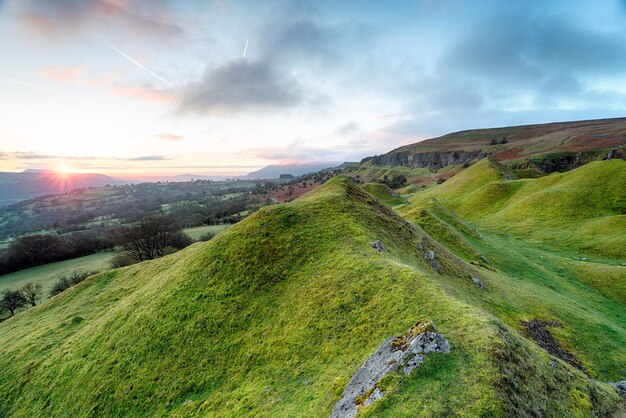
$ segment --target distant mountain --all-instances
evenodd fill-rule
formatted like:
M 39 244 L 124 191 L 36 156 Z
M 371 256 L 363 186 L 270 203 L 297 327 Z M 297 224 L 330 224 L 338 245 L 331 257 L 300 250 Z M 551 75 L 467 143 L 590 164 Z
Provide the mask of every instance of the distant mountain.
M 102 174 L 88 173 L 67 173 L 50 170 L 41 170 L 29 169 L 22 172 L 0 172 L 0 206 L 31 198 L 42 195 L 51 194 L 65 193 L 78 188 L 95 187 L 125 183 L 125 182 Z
M 289 174 L 294 176 L 298 176 L 318 171 L 323 169 L 335 167 L 341 164 L 341 162 L 324 162 L 326 163 L 306 164 L 271 165 L 270 165 L 241 177 L 247 179 L 273 179 L 278 178 L 283 174 Z

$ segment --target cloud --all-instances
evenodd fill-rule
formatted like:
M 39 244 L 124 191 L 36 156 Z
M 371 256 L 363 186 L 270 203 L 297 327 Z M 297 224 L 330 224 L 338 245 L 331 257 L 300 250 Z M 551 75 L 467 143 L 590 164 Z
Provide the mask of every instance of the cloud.
M 176 37 L 184 34 L 184 29 L 173 21 L 172 12 L 167 0 L 61 0 L 13 0 L 18 6 L 22 19 L 30 28 L 46 35 L 70 33 L 93 24 L 115 25 L 132 32 L 164 38 Z
M 156 161 L 171 160 L 168 157 L 159 155 L 152 155 L 123 158 L 96 157 L 92 156 L 63 156 L 38 153 L 31 151 L 17 151 L 19 152 L 5 153 L 6 157 L 12 156 L 13 158 L 25 160 L 56 160 L 79 161 L 101 160 L 112 161 Z
M 123 160 L 132 161 L 158 161 L 171 160 L 168 157 L 159 155 L 149 155 L 147 156 L 141 156 L 125 159 Z
M 339 135 L 347 136 L 345 135 L 351 135 L 359 131 L 359 126 L 356 122 L 352 121 L 350 122 L 345 124 L 339 127 L 335 132 Z
M 626 33 L 622 30 L 596 31 L 566 16 L 529 13 L 513 15 L 502 13 L 475 21 L 443 47 L 441 57 L 433 63 L 432 72 L 415 72 L 414 80 L 406 84 L 403 116 L 392 122 L 383 131 L 383 137 L 433 135 L 480 126 L 501 126 L 513 124 L 535 123 L 567 119 L 588 118 L 602 110 L 607 115 L 614 115 L 617 109 L 626 109 L 626 95 L 617 91 L 601 91 L 596 86 L 597 80 L 623 79 L 626 75 Z
M 180 141 L 184 139 L 184 137 L 179 135 L 163 133 L 159 133 L 161 134 L 157 134 L 153 135 L 154 138 L 167 141 L 174 142 Z
M 70 67 L 58 66 L 54 67 L 40 71 L 39 74 L 43 77 L 66 83 L 71 82 L 81 75 L 82 71 L 79 67 Z
M 298 141 L 294 141 L 286 146 L 266 147 L 247 150 L 239 154 L 248 157 L 269 160 L 277 164 L 295 164 L 337 162 L 352 161 L 360 160 L 363 156 L 368 155 L 371 150 L 370 145 L 366 140 L 358 139 L 348 143 L 326 147 L 315 147 L 302 144 Z
M 181 92 L 182 98 L 178 109 L 178 113 L 215 114 L 228 114 L 253 109 L 257 110 L 285 108 L 293 106 L 302 102 L 304 95 L 302 88 L 293 77 L 277 69 L 267 60 L 250 61 L 239 59 L 215 68 L 207 68 L 200 81 L 188 84 Z
M 586 29 L 570 19 L 559 16 L 538 17 L 513 15 L 500 15 L 480 22 L 449 49 L 437 68 L 447 79 L 463 80 L 470 84 L 475 82 L 484 83 L 492 91 L 503 88 L 507 91 L 531 91 L 541 96 L 562 95 L 572 96 L 584 90 L 585 78 L 626 74 L 626 35 L 622 32 L 597 32 Z

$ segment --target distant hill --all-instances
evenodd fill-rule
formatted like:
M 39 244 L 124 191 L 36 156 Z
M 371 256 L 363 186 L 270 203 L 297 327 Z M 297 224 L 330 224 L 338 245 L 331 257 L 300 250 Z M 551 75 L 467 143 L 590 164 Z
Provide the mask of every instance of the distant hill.
M 67 173 L 50 170 L 39 170 L 29 169 L 22 172 L 0 172 L 0 206 L 41 195 L 65 193 L 77 188 L 96 187 L 108 185 L 121 184 L 126 182 L 102 174 L 88 173 Z
M 624 158 L 626 154 L 626 118 L 608 119 L 555 123 L 462 131 L 404 146 L 381 155 L 365 158 L 362 162 L 377 166 L 403 166 L 413 168 L 428 168 L 432 172 L 448 166 L 479 161 L 487 156 L 492 156 L 498 161 L 520 166 L 533 166 L 545 173 L 569 170 L 594 160 L 603 159 L 612 151 L 614 158 Z
M 278 178 L 283 174 L 289 174 L 295 176 L 299 176 L 334 167 L 339 166 L 342 162 L 324 162 L 326 163 L 306 164 L 271 165 L 270 165 L 241 177 L 245 179 L 274 179 Z

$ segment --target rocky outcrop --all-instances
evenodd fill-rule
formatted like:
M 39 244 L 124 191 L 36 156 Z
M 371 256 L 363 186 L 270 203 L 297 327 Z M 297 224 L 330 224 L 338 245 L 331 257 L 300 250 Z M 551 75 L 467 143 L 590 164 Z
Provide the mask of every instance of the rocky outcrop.
M 622 381 L 620 382 L 609 382 L 609 385 L 613 386 L 621 396 L 626 396 L 626 381 Z
M 475 277 L 472 278 L 474 284 L 480 289 L 482 290 L 484 287 L 483 283 L 482 282 L 479 278 Z
M 374 240 L 370 242 L 370 247 L 374 249 L 379 253 L 385 251 L 385 248 L 383 243 L 379 240 Z
M 438 333 L 432 321 L 423 320 L 418 322 L 405 333 L 399 336 L 389 338 L 383 342 L 372 356 L 368 358 L 351 379 L 345 389 L 340 400 L 336 404 L 331 413 L 330 418 L 348 418 L 355 417 L 361 405 L 366 406 L 385 396 L 385 392 L 376 385 L 388 374 L 399 370 L 408 375 L 421 364 L 426 354 L 432 352 L 439 352 L 448 353 L 450 349 L 449 344 L 443 335 Z
M 441 272 L 441 267 L 439 263 L 436 258 L 436 253 L 435 255 L 434 251 L 429 250 L 428 252 L 427 250 L 424 256 L 425 258 L 437 272 Z
M 480 160 L 486 157 L 487 153 L 482 150 L 476 150 L 472 151 L 413 152 L 409 151 L 396 151 L 381 155 L 365 158 L 362 162 L 371 161 L 373 165 L 386 166 L 404 166 L 414 168 L 428 168 L 431 172 L 450 165 L 467 163 Z

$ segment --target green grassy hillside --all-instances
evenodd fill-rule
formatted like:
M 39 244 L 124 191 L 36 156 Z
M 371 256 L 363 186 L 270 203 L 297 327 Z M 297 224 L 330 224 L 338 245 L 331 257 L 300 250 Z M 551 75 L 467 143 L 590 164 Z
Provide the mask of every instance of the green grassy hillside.
M 477 267 L 436 241 L 437 228 L 431 228 L 432 237 L 416 223 L 412 225 L 346 178 L 337 178 L 292 203 L 264 208 L 207 243 L 199 243 L 170 256 L 97 275 L 40 306 L 21 313 L 0 325 L 0 416 L 327 416 L 354 372 L 385 338 L 400 333 L 420 318 L 431 318 L 450 342 L 450 354 L 430 354 L 420 368 L 409 377 L 397 374 L 383 381 L 387 396 L 362 412 L 372 416 L 603 416 L 617 413 L 619 399 L 612 388 L 599 381 L 619 378 L 626 336 L 623 305 L 570 274 L 562 276 L 558 257 L 527 263 L 538 255 L 531 246 L 519 253 L 497 241 L 479 239 L 472 230 L 438 217 L 442 226 L 463 237 L 465 246 L 491 259 L 489 269 Z M 520 320 L 539 317 L 561 321 L 562 327 L 555 330 L 556 338 L 581 359 L 592 380 L 581 371 L 554 357 L 520 334 Z M 437 273 L 422 255 L 425 250 L 434 250 L 441 268 Z M 387 250 L 378 254 L 369 245 L 372 239 L 382 239 Z M 472 283 L 471 276 L 479 276 L 486 285 L 481 291 Z
M 427 208 L 432 206 L 432 197 L 462 218 L 474 222 L 482 229 L 509 234 L 570 253 L 596 259 L 611 258 L 617 260 L 626 260 L 626 160 L 599 161 L 591 163 L 566 173 L 558 173 L 538 178 L 515 179 L 515 174 L 493 160 L 485 159 L 469 168 L 438 187 L 417 193 L 414 199 L 414 207 Z

